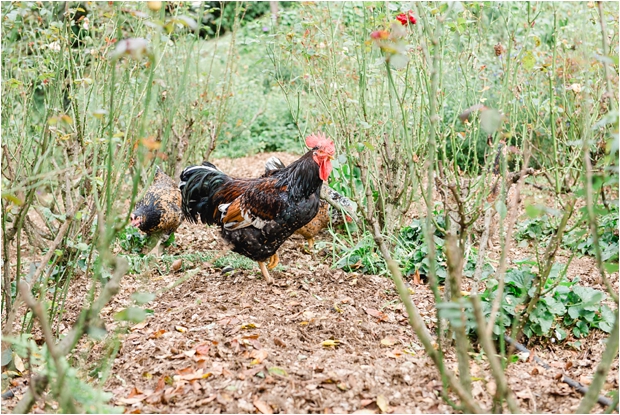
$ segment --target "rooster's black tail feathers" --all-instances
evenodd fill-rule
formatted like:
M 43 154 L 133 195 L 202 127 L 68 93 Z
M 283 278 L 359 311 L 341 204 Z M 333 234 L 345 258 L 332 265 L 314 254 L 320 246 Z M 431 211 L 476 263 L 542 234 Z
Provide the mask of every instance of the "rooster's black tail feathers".
M 215 211 L 217 207 L 213 202 L 213 197 L 222 184 L 226 183 L 232 179 L 211 163 L 204 161 L 202 165 L 186 167 L 180 175 L 180 181 L 179 185 L 182 195 L 182 207 L 183 213 L 186 219 L 194 223 L 198 222 L 198 214 L 200 217 L 200 221 L 210 225 L 215 224 Z

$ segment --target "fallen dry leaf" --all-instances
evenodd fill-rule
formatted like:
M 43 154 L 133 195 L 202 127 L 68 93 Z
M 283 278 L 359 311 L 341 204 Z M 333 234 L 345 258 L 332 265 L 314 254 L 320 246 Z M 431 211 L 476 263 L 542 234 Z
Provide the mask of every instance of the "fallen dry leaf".
M 210 349 L 210 345 L 208 343 L 204 343 L 199 345 L 195 348 L 196 353 L 200 355 L 206 355 L 208 354 Z
M 259 349 L 261 350 L 253 350 L 250 354 L 250 358 L 251 356 L 254 360 L 249 364 L 254 365 L 259 364 L 268 356 L 268 352 L 264 349 Z
M 261 413 L 266 414 L 273 414 L 273 411 L 270 405 L 265 402 L 260 400 L 261 399 L 255 399 L 253 403 L 254 405 Z
M 286 343 L 284 343 L 281 339 L 277 338 L 274 338 L 274 344 L 280 347 L 285 348 L 286 348 Z
M 402 352 L 399 350 L 389 350 L 386 352 L 386 356 L 392 358 L 396 359 L 402 356 Z
M 145 327 L 149 323 L 148 320 L 137 324 L 131 327 L 130 329 L 132 332 L 136 330 L 139 330 Z
M 162 329 L 156 331 L 150 335 L 150 338 L 156 339 L 160 337 L 165 333 L 166 333 L 166 330 Z
M 389 409 L 389 407 L 387 399 L 382 395 L 378 395 L 376 401 L 377 405 L 382 412 L 383 413 L 387 413 Z
M 339 345 L 341 341 L 337 340 L 326 340 L 321 343 L 321 345 L 324 347 L 335 347 Z
M 196 371 L 189 367 L 175 371 L 179 374 L 172 377 L 176 381 L 180 381 L 184 380 L 188 381 L 200 379 L 205 379 L 213 375 L 211 372 L 203 373 L 203 368 Z
M 23 373 L 25 370 L 25 366 L 20 356 L 19 356 L 15 353 L 13 353 L 13 361 L 16 369 L 21 373 Z
M 396 338 L 389 336 L 391 337 L 387 337 L 381 340 L 381 345 L 386 346 L 392 346 L 398 343 L 399 342 Z
M 128 398 L 132 398 L 138 395 L 140 395 L 144 393 L 136 387 L 134 386 L 131 391 L 127 397 Z
M 380 311 L 374 309 L 368 308 L 364 308 L 367 314 L 371 316 L 376 318 L 381 321 L 388 321 L 388 316 L 384 313 Z
M 487 386 L 487 390 L 490 395 L 495 395 L 497 388 L 496 383 L 493 381 L 489 381 L 486 386 Z
M 179 325 L 177 326 L 175 326 L 175 330 L 177 330 L 179 332 L 183 333 L 187 332 L 187 328 Z
M 367 406 L 372 403 L 373 403 L 373 400 L 371 399 L 363 399 L 360 401 L 360 405 L 363 407 Z

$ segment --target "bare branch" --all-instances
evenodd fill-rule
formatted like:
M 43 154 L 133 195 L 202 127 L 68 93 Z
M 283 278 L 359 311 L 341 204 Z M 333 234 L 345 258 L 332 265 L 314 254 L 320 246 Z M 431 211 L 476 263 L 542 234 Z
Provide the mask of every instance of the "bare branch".
M 481 306 L 480 298 L 475 294 L 474 296 L 470 297 L 473 307 L 476 320 L 476 324 L 480 342 L 487 356 L 491 369 L 492 374 L 497 384 L 498 394 L 505 397 L 509 408 L 512 413 L 520 413 L 520 410 L 512 393 L 508 387 L 506 378 L 503 370 L 502 365 L 497 356 L 495 348 L 491 339 L 491 336 L 485 328 L 485 321 Z
M 120 285 L 120 281 L 127 271 L 128 265 L 127 261 L 121 257 L 116 257 L 116 268 L 111 279 L 104 287 L 100 295 L 93 303 L 90 309 L 85 310 L 86 314 L 85 320 L 79 319 L 66 337 L 62 341 L 55 345 L 53 340 L 47 345 L 51 352 L 54 349 L 58 356 L 65 356 L 70 352 L 81 337 L 87 330 L 93 320 L 97 318 L 102 309 L 118 292 Z M 29 413 L 37 398 L 47 387 L 49 382 L 49 378 L 45 376 L 35 376 L 36 382 L 31 383 L 30 388 L 14 408 L 13 413 Z M 52 345 L 50 349 L 49 345 Z

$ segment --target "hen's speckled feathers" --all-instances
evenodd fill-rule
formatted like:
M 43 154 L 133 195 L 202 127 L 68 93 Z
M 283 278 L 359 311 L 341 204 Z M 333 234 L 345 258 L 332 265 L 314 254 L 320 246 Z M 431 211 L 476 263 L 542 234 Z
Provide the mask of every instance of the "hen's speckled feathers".
M 160 234 L 168 236 L 176 230 L 182 222 L 183 218 L 181 207 L 181 193 L 174 181 L 156 166 L 156 171 L 154 180 L 142 199 L 136 203 L 136 207 L 132 215 L 132 221 L 136 223 L 138 228 L 148 235 L 153 235 Z

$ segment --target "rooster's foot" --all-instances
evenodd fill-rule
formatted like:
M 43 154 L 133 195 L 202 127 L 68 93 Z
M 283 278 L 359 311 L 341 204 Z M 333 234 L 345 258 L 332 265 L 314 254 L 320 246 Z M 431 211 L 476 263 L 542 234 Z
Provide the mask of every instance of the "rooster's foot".
M 275 254 L 271 256 L 267 265 L 268 270 L 271 270 L 275 268 L 279 263 L 279 257 L 277 253 L 275 253 Z
M 263 276 L 269 285 L 273 283 L 273 280 L 269 273 L 266 265 L 265 262 L 258 262 L 259 264 L 260 269 Z

